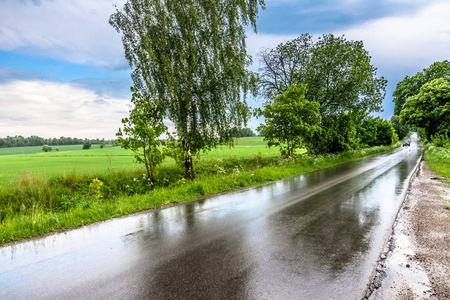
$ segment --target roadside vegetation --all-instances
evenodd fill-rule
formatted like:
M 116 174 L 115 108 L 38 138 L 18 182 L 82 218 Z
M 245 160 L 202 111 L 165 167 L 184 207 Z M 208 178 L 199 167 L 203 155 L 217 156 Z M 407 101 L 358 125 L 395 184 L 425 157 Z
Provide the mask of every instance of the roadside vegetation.
M 336 164 L 393 149 L 400 145 L 393 146 L 375 147 L 366 149 L 349 151 L 338 154 L 318 155 L 299 154 L 289 157 L 277 155 L 263 155 L 259 153 L 244 157 L 195 159 L 197 179 L 190 181 L 185 179 L 184 168 L 175 164 L 158 166 L 155 170 L 158 174 L 155 181 L 149 181 L 144 168 L 137 168 L 133 170 L 111 170 L 86 174 L 75 172 L 56 175 L 49 178 L 24 173 L 12 183 L 0 185 L 0 244 L 16 240 L 83 225 L 144 210 L 158 208 L 173 204 L 196 199 L 210 195 L 276 180 L 314 170 L 329 167 Z
M 424 156 L 425 161 L 428 163 L 430 169 L 443 177 L 447 178 L 447 179 L 450 184 L 450 148 L 437 147 L 430 144 L 426 146 Z
M 450 62 L 446 60 L 441 62 L 436 62 L 411 77 L 407 76 L 401 81 L 397 85 L 396 89 L 393 94 L 395 104 L 394 115 L 392 119 L 395 128 L 397 128 L 401 131 L 413 127 L 419 134 L 421 140 L 425 147 L 424 159 L 426 160 L 431 170 L 449 179 L 450 177 Z

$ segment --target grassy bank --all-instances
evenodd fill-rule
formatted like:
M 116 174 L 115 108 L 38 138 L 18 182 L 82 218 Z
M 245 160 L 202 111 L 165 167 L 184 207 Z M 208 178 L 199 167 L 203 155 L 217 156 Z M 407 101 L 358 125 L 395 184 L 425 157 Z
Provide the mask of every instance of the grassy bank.
M 445 177 L 450 181 L 450 149 L 439 147 L 435 147 L 430 145 L 426 147 L 424 155 L 425 160 L 428 164 L 431 170 Z
M 123 171 L 111 170 L 94 174 L 86 174 L 74 173 L 58 175 L 48 179 L 28 175 L 24 175 L 13 184 L 0 186 L 0 244 L 11 241 L 43 234 L 128 214 L 139 211 L 158 208 L 172 204 L 193 200 L 205 196 L 280 179 L 314 170 L 329 167 L 347 161 L 365 156 L 388 151 L 395 147 L 377 147 L 369 149 L 342 153 L 337 155 L 316 156 L 302 155 L 289 160 L 280 157 L 256 155 L 252 157 L 220 159 L 197 160 L 195 165 L 197 177 L 194 182 L 186 182 L 183 178 L 183 169 L 173 165 L 160 167 L 158 181 L 151 185 L 145 177 L 142 169 Z

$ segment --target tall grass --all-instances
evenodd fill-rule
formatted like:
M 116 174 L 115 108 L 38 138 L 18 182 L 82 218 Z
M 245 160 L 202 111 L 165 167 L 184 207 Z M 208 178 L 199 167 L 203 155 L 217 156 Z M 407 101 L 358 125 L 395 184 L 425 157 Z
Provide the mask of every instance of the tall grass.
M 395 147 L 379 147 L 322 156 L 301 155 L 290 158 L 256 155 L 252 157 L 238 158 L 199 160 L 195 162 L 196 179 L 190 183 L 183 179 L 184 170 L 176 166 L 163 166 L 158 169 L 158 180 L 152 184 L 145 177 L 143 169 L 120 171 L 111 170 L 94 174 L 72 173 L 45 178 L 24 174 L 12 184 L 0 185 L 0 244 L 19 239 L 30 237 L 124 215 L 147 209 L 153 209 L 172 204 L 192 200 L 209 195 L 276 180 L 314 170 L 329 167 L 350 160 L 391 150 Z
M 450 180 L 450 149 L 440 147 L 436 147 L 431 145 L 427 145 L 426 150 L 424 154 L 424 158 L 428 164 L 431 170 L 445 177 Z

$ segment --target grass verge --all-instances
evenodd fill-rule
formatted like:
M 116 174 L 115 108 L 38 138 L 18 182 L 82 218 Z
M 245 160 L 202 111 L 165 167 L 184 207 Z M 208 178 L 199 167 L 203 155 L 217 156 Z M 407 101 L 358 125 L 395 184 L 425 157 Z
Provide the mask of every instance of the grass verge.
M 439 174 L 440 175 L 445 177 L 450 181 L 450 149 L 428 145 L 426 148 L 424 155 L 424 159 L 428 164 L 431 170 Z
M 201 160 L 195 162 L 196 179 L 190 183 L 183 179 L 183 169 L 176 166 L 164 166 L 159 169 L 158 181 L 151 185 L 145 177 L 142 170 L 124 171 L 111 171 L 89 175 L 73 173 L 66 175 L 60 175 L 45 179 L 24 175 L 13 184 L 0 186 L 0 245 L 8 242 L 41 235 L 46 233 L 63 230 L 144 210 L 154 209 L 244 187 L 256 185 L 331 166 L 358 158 L 392 150 L 399 145 L 389 147 L 378 147 L 321 156 L 301 155 L 288 159 L 280 157 L 264 157 L 259 154 L 249 158 L 237 158 Z

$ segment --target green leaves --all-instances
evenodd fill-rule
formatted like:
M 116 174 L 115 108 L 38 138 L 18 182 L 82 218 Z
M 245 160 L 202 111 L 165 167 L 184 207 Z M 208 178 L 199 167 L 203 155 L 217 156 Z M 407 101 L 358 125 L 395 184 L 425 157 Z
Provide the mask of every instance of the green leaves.
M 311 138 L 314 132 L 319 130 L 319 123 L 321 119 L 319 112 L 319 104 L 308 101 L 305 97 L 307 90 L 305 85 L 299 86 L 295 83 L 288 88 L 286 92 L 275 98 L 273 102 L 265 105 L 264 109 L 256 109 L 254 113 L 258 116 L 264 116 L 266 120 L 265 124 L 258 127 L 258 131 L 264 130 L 265 136 L 264 140 L 268 140 L 268 146 L 281 146 L 280 150 L 284 156 L 292 156 L 296 148 L 299 148 L 305 138 Z
M 132 88 L 133 93 L 132 100 L 134 107 L 130 112 L 130 116 L 121 120 L 124 125 L 123 132 L 120 128 L 117 134 L 117 140 L 123 148 L 132 150 L 135 154 L 135 160 L 139 163 L 143 163 L 147 171 L 147 177 L 152 183 L 155 178 L 155 167 L 163 161 L 164 156 L 159 147 L 163 144 L 159 138 L 167 129 L 163 122 L 163 117 L 161 108 L 151 101 L 148 95 L 141 94 L 136 88 Z
M 260 69 L 260 86 L 261 92 L 265 97 L 270 99 L 285 92 L 290 85 L 295 82 L 301 82 L 308 85 L 307 98 L 311 101 L 319 103 L 321 112 L 324 117 L 332 115 L 338 116 L 342 113 L 368 113 L 381 110 L 382 101 L 384 97 L 387 81 L 382 77 L 376 78 L 376 68 L 371 65 L 370 58 L 361 41 L 348 41 L 343 37 L 339 37 L 329 34 L 315 40 L 308 34 L 304 34 L 297 38 L 270 50 L 266 49 L 260 53 L 260 61 L 262 65 Z
M 118 10 L 110 18 L 110 23 L 117 31 L 121 32 L 126 58 L 133 69 L 132 78 L 138 90 L 151 96 L 150 101 L 161 107 L 165 116 L 174 123 L 178 137 L 182 140 L 186 158 L 186 177 L 193 179 L 191 156 L 200 150 L 216 146 L 219 141 L 229 142 L 232 137 L 228 134 L 231 126 L 241 127 L 247 122 L 249 111 L 245 98 L 241 100 L 241 95 L 255 90 L 255 78 L 245 69 L 249 62 L 246 50 L 245 29 L 250 24 L 256 31 L 256 20 L 259 6 L 264 7 L 264 0 L 216 0 L 212 1 L 196 0 L 188 1 L 166 0 L 128 0 L 122 10 Z
M 417 95 L 409 97 L 406 101 L 400 113 L 400 122 L 406 124 L 415 125 L 424 129 L 427 138 L 432 140 L 432 136 L 444 134 L 450 132 L 450 78 L 440 78 L 431 81 L 423 85 Z
M 450 62 L 446 60 L 442 62 L 435 62 L 429 67 L 411 77 L 407 76 L 401 81 L 397 84 L 396 89 L 393 94 L 393 102 L 395 103 L 394 114 L 399 115 L 407 99 L 418 94 L 422 86 L 426 83 L 439 78 L 450 78 Z

